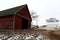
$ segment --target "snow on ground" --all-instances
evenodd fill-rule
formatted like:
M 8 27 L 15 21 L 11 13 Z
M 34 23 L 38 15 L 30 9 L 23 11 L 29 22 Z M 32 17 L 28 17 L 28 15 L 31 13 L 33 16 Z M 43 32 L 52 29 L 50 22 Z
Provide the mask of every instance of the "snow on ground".
M 41 34 L 37 34 L 39 35 L 32 33 L 27 33 L 29 34 L 25 33 L 27 34 L 22 33 L 24 34 L 12 34 L 14 35 L 10 34 L 1 34 L 0 36 L 0 40 L 4 40 L 2 39 L 6 40 L 49 40 L 48 36 L 47 38 L 46 36 L 45 39 L 44 38 L 45 35 Z

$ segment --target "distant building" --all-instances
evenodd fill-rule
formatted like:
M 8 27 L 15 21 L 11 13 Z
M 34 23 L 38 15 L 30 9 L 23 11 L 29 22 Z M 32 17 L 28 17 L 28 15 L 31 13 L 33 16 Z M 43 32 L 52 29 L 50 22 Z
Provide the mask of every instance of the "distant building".
M 6 10 L 0 11 L 0 29 L 26 29 L 31 28 L 31 22 L 32 20 L 30 15 L 29 10 L 27 5 L 21 5 L 23 6 L 19 6 L 12 8 Z

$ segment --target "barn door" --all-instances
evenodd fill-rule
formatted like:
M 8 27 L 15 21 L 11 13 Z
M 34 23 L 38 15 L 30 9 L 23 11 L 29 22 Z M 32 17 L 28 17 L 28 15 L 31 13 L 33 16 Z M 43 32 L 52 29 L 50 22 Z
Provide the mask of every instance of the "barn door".
M 22 19 L 22 29 L 27 29 L 28 27 L 28 20 L 23 18 Z

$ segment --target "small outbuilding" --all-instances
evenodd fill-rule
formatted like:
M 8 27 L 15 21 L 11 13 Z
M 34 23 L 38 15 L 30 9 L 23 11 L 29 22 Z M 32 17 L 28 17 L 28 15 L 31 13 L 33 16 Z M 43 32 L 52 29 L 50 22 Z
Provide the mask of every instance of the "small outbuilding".
M 31 28 L 31 21 L 32 21 L 29 10 L 27 5 L 25 4 L 26 5 L 19 6 L 12 8 L 1 11 L 0 12 L 0 29 L 27 29 Z

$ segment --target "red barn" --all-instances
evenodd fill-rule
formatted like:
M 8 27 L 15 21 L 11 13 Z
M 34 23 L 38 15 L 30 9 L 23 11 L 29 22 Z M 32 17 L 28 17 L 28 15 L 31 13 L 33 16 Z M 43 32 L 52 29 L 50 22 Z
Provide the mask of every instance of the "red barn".
M 6 10 L 0 11 L 0 29 L 26 29 L 31 28 L 31 22 L 32 20 L 28 9 L 27 5 L 21 5 L 23 6 L 19 6 L 12 8 Z

